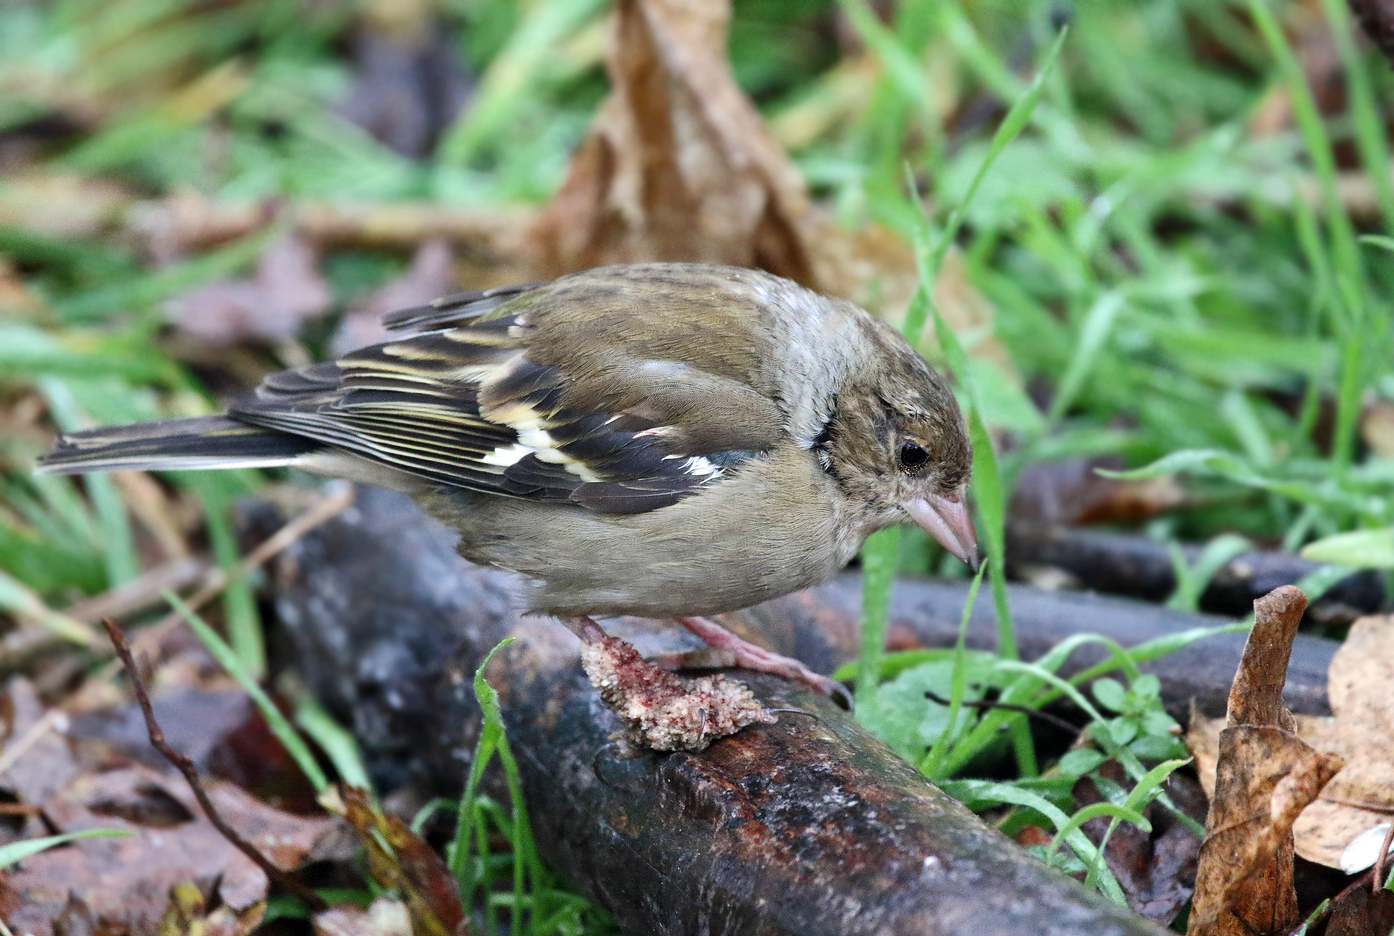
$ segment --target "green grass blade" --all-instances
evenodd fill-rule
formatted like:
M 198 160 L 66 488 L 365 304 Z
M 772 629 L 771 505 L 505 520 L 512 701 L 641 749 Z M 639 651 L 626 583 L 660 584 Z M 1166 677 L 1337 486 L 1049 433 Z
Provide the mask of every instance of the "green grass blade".
M 898 527 L 876 532 L 862 545 L 861 566 L 863 593 L 863 608 L 855 690 L 855 700 L 859 706 L 868 704 L 881 678 L 891 593 L 894 585 L 900 551 L 901 531 Z
M 49 849 L 82 839 L 125 837 L 132 834 L 129 830 L 116 828 L 89 828 L 72 832 L 40 838 L 23 840 L 9 843 L 0 847 L 0 870 L 1 870 Z
M 323 752 L 333 766 L 342 783 L 365 791 L 373 796 L 373 787 L 356 740 L 351 732 L 338 723 L 315 697 L 308 692 L 299 692 L 296 697 L 294 705 L 294 722 Z
M 274 736 L 280 741 L 317 793 L 322 795 L 329 787 L 329 781 L 306 742 L 246 668 L 237 653 L 191 608 L 176 595 L 167 591 L 162 593 L 165 600 L 188 624 L 219 665 L 232 676 L 247 693 L 267 723 Z

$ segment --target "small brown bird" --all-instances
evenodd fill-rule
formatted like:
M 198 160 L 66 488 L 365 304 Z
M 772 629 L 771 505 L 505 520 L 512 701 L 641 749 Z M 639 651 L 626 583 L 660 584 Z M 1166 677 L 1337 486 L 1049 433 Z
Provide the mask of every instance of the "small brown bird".
M 796 678 L 828 693 L 834 685 L 796 662 L 740 640 L 705 616 L 736 610 L 820 583 L 847 564 L 871 531 L 915 521 L 956 557 L 977 568 L 976 540 L 964 501 L 972 454 L 958 406 L 946 383 L 894 330 L 848 302 L 827 298 L 764 272 L 712 265 L 655 264 L 596 268 L 550 282 L 455 295 L 387 316 L 384 323 L 404 336 L 322 364 L 272 375 L 224 415 L 92 430 L 64 436 L 38 468 L 46 472 L 290 466 L 404 490 L 460 535 L 460 552 L 471 561 L 513 570 L 530 578 L 529 607 L 561 618 L 588 642 L 600 634 L 590 617 L 625 614 L 676 620 L 744 665 Z

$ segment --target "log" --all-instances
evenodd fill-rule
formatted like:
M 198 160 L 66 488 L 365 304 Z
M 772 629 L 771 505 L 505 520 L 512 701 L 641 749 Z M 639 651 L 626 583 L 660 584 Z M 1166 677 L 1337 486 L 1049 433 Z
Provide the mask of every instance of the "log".
M 1017 520 L 1007 525 L 1008 574 L 1017 579 L 1027 578 L 1031 571 L 1047 568 L 1065 573 L 1082 588 L 1151 601 L 1165 601 L 1178 585 L 1168 544 L 1141 536 Z M 1219 614 L 1241 616 L 1250 613 L 1254 601 L 1282 585 L 1296 583 L 1323 565 L 1285 552 L 1254 550 L 1239 555 L 1221 567 L 1200 597 L 1200 608 Z M 1387 601 L 1381 577 L 1374 571 L 1351 572 L 1308 607 L 1308 620 L 1325 626 L 1348 624 L 1360 616 L 1380 612 Z M 1201 546 L 1182 546 L 1185 561 L 1192 564 L 1202 552 Z
M 521 638 L 497 657 L 488 675 L 500 694 L 541 855 L 635 933 L 1082 933 L 1154 933 L 1162 931 L 1037 862 L 932 785 L 831 703 L 778 680 L 741 673 L 769 705 L 788 709 L 775 725 L 748 729 L 698 754 L 637 753 L 610 739 L 619 726 L 580 673 L 575 640 L 552 621 L 518 615 L 509 575 L 464 564 L 453 552 L 453 539 L 398 495 L 364 488 L 351 508 L 287 550 L 273 568 L 272 589 L 281 627 L 275 648 L 278 665 L 292 667 L 330 708 L 350 724 L 383 790 L 408 784 L 427 794 L 457 795 L 478 728 L 470 678 L 486 652 L 507 635 Z M 859 595 L 854 576 L 762 607 L 750 616 L 752 626 L 769 625 L 775 640 L 824 668 L 849 656 Z M 899 592 L 893 614 L 901 640 L 956 635 L 962 588 L 918 583 Z M 1075 626 L 1089 627 L 1117 617 L 1117 604 L 1066 596 L 1076 614 L 1022 643 L 1028 654 Z M 673 635 L 627 620 L 620 627 L 644 651 L 673 651 Z M 1036 597 L 1060 611 L 1059 596 L 1034 596 L 1017 588 L 1011 595 L 1020 622 L 1037 612 Z M 1197 617 L 1162 611 L 1147 626 L 1195 625 Z M 993 632 L 982 606 L 975 615 L 975 643 Z
M 1006 588 L 1020 655 L 1029 661 L 1041 657 L 1061 641 L 1077 633 L 1097 634 L 1128 647 L 1197 628 L 1215 628 L 1235 623 L 1232 619 L 1172 610 L 1165 607 L 1085 592 L 1053 592 L 1013 583 Z M 762 636 L 778 652 L 793 655 L 817 671 L 828 673 L 857 655 L 862 586 L 860 576 L 849 572 L 820 587 L 762 605 L 745 613 L 754 625 L 745 630 Z M 1245 643 L 1245 633 L 1216 634 L 1140 667 L 1161 679 L 1163 701 L 1172 715 L 1184 723 L 1193 705 L 1206 715 L 1221 715 Z M 953 646 L 968 590 L 966 582 L 902 578 L 893 590 L 888 638 L 891 649 Z M 1325 683 L 1336 641 L 1300 634 L 1295 644 L 1283 702 L 1295 713 L 1330 715 Z M 965 642 L 970 649 L 995 650 L 997 642 L 996 614 L 985 586 L 971 614 Z M 1060 668 L 1063 675 L 1072 676 L 1108 658 L 1108 652 L 1095 644 L 1077 649 Z

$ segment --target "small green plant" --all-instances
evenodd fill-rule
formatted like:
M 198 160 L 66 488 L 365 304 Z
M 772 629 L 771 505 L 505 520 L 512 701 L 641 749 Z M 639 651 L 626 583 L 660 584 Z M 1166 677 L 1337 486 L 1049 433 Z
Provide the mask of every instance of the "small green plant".
M 508 910 L 511 933 L 532 936 L 576 936 L 609 932 L 614 928 L 604 913 L 582 898 L 559 887 L 554 875 L 540 861 L 532 839 L 517 764 L 509 745 L 497 694 L 484 677 L 485 671 L 494 655 L 513 641 L 509 637 L 493 648 L 475 672 L 473 688 L 482 713 L 481 729 L 459 805 L 455 835 L 446 857 L 468 907 L 482 905 L 488 932 L 499 932 L 498 912 Z M 508 797 L 507 807 L 481 792 L 480 786 L 486 770 L 496 758 L 502 768 Z M 508 892 L 495 891 L 499 871 L 507 871 L 512 885 Z M 497 833 L 508 843 L 508 849 L 500 849 L 491 839 Z

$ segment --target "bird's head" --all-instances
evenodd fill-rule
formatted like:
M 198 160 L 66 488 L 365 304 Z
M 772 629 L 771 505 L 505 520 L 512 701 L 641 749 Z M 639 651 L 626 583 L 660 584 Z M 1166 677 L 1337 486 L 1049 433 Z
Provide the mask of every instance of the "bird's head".
M 972 452 L 960 409 L 945 380 L 891 330 L 879 326 L 874 332 L 885 353 L 870 356 L 868 366 L 850 377 L 838 395 L 830 422 L 815 448 L 824 468 L 833 475 L 859 513 L 866 532 L 909 521 L 917 524 L 945 548 L 976 571 L 979 563 L 975 531 L 967 510 L 966 491 L 971 469 Z

